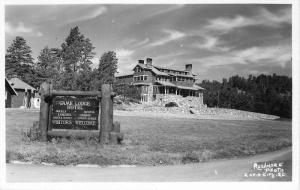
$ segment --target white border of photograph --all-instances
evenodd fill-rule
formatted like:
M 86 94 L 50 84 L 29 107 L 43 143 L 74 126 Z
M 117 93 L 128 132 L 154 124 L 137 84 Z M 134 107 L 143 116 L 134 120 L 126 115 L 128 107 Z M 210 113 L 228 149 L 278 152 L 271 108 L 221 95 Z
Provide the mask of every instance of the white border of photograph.
M 218 189 L 247 189 L 251 190 L 256 189 L 281 189 L 300 189 L 299 182 L 299 115 L 300 106 L 299 105 L 299 89 L 300 85 L 299 76 L 300 71 L 299 66 L 299 0 L 227 0 L 212 0 L 214 1 L 206 0 L 173 0 L 169 1 L 165 0 L 156 1 L 151 1 L 147 0 L 143 1 L 136 0 L 120 1 L 121 0 L 106 1 L 86 0 L 88 1 L 76 0 L 49 1 L 43 0 L 6 0 L 1 2 L 0 12 L 1 28 L 0 36 L 1 38 L 1 69 L 0 74 L 3 78 L 3 81 L 5 76 L 4 68 L 5 58 L 5 36 L 4 32 L 5 20 L 5 5 L 20 4 L 104 4 L 239 4 L 241 3 L 246 4 L 250 3 L 255 4 L 292 4 L 292 61 L 293 97 L 293 119 L 292 123 L 293 151 L 293 178 L 292 182 L 195 182 L 187 183 L 179 182 L 171 183 L 167 182 L 161 183 L 152 182 L 146 183 L 138 183 L 122 182 L 114 183 L 110 182 L 100 183 L 73 183 L 69 182 L 63 183 L 6 183 L 5 146 L 5 119 L 4 90 L 0 91 L 1 100 L 0 101 L 1 110 L 0 145 L 1 157 L 0 164 L 0 181 L 1 179 L 0 189 L 147 189 L 151 190 L 158 189 Z M 4 82 L 2 84 L 2 89 L 4 89 Z

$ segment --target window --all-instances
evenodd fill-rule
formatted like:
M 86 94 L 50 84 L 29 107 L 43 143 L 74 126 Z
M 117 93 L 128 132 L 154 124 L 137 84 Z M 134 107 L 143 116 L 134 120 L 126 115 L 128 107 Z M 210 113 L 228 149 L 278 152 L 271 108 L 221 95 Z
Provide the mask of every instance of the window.
M 141 72 L 143 70 L 139 67 L 137 67 L 135 71 L 137 72 Z
M 139 81 L 145 81 L 149 78 L 148 77 L 147 75 L 141 75 L 137 76 L 132 77 L 134 78 L 134 82 Z

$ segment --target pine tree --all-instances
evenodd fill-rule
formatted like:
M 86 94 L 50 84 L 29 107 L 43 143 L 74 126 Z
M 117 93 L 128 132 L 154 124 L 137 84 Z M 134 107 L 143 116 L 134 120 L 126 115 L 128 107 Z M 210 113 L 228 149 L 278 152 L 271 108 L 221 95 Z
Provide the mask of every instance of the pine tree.
M 51 78 L 55 77 L 52 75 L 57 75 L 61 69 L 61 63 L 60 56 L 59 54 L 60 50 L 56 48 L 48 48 L 46 45 L 46 47 L 42 49 L 39 56 L 37 57 L 38 61 L 36 65 L 36 68 L 47 78 Z
M 90 40 L 90 39 L 84 37 L 80 32 L 77 26 L 70 30 L 70 34 L 69 35 L 61 46 L 62 47 L 61 52 L 61 58 L 63 62 L 62 68 L 63 72 L 61 76 L 63 76 L 60 82 L 62 88 L 66 90 L 70 90 L 89 89 L 90 84 L 92 79 L 87 79 L 87 76 L 90 76 L 91 69 L 90 66 L 92 63 L 91 59 L 95 56 L 95 52 L 93 52 L 94 48 Z M 82 82 L 82 78 L 84 78 L 85 83 Z
M 56 85 L 59 80 L 59 73 L 61 70 L 61 64 L 62 64 L 60 56 L 60 49 L 56 48 L 48 48 L 48 46 L 45 46 L 40 52 L 40 54 L 37 58 L 38 60 L 34 68 L 35 71 L 38 75 L 36 79 L 37 85 L 39 86 L 42 82 L 46 81 L 50 82 L 52 79 L 56 79 L 52 81 L 55 81 L 54 86 L 56 86 Z
M 66 40 L 62 45 L 62 58 L 64 62 L 65 70 L 68 72 L 76 72 L 81 69 L 85 69 L 92 64 L 91 59 L 94 57 L 95 53 L 93 52 L 94 48 L 90 40 L 90 39 L 84 37 L 80 32 L 78 27 L 77 26 L 73 28 L 72 28 L 69 35 L 66 39 Z
M 32 72 L 33 59 L 31 55 L 32 52 L 30 46 L 28 46 L 26 41 L 23 37 L 17 36 L 16 38 L 8 48 L 5 57 L 5 67 L 6 77 L 9 78 L 16 76 L 25 81 L 26 82 L 30 82 L 30 76 L 25 76 Z
M 116 74 L 117 70 L 118 58 L 117 60 L 116 53 L 113 51 L 107 51 L 109 52 L 105 52 L 101 57 L 97 71 L 97 76 L 96 76 L 99 82 L 99 88 L 102 84 L 106 83 L 107 84 L 113 84 L 115 79 L 114 76 Z

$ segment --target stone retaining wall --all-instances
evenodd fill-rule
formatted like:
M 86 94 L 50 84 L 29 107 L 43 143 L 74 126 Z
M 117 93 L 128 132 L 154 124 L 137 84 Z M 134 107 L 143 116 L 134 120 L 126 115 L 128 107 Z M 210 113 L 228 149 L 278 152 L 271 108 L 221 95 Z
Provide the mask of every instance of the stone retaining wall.
M 151 105 L 162 106 L 166 106 L 164 105 L 170 102 L 174 102 L 177 103 L 180 108 L 184 108 L 189 109 L 189 108 L 202 109 L 200 108 L 205 107 L 207 106 L 203 104 L 203 97 L 196 97 L 192 96 L 182 97 L 181 95 L 167 94 L 158 94 L 157 93 L 156 98 L 151 104 Z

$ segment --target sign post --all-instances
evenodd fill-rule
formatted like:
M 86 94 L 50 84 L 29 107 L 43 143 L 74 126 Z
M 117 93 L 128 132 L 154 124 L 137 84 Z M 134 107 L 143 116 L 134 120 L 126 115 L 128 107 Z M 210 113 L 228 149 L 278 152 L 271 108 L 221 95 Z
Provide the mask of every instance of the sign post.
M 111 95 L 111 85 L 107 84 L 103 84 L 101 87 L 101 109 L 100 128 L 100 135 L 99 133 L 100 139 L 100 143 L 103 144 L 108 144 L 109 142 L 109 134 L 112 130 L 113 126 L 113 103 Z
M 48 122 L 49 108 L 49 104 L 45 102 L 46 93 L 47 94 L 51 93 L 50 92 L 50 84 L 45 82 L 41 84 L 40 89 L 41 98 L 40 109 L 39 125 L 40 131 L 40 140 L 44 142 L 48 141 L 47 140 L 47 132 Z

